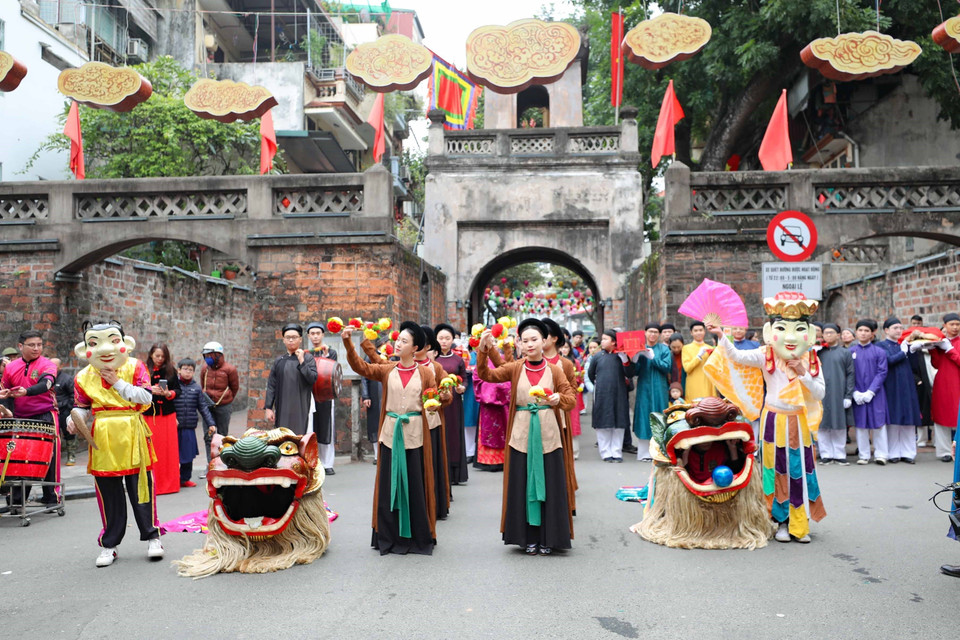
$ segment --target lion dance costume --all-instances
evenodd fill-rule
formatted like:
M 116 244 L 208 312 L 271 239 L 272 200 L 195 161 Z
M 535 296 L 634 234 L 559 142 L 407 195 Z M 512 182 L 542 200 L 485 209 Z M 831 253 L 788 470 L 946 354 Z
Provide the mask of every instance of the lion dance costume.
M 318 447 L 315 433 L 300 436 L 285 427 L 268 430 L 248 429 L 241 438 L 214 436 L 211 450 L 216 451 L 207 474 L 207 488 L 211 501 L 208 511 L 208 532 L 203 548 L 175 562 L 180 576 L 199 578 L 222 572 L 265 573 L 288 568 L 295 564 L 309 564 L 324 553 L 330 541 L 329 517 L 324 505 L 321 487 L 325 477 L 323 468 L 318 465 Z

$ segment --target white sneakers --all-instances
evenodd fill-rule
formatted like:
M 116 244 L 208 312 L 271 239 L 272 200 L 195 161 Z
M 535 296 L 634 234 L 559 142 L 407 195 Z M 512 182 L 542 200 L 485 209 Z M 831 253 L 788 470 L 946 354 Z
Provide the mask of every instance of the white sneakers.
M 102 548 L 96 560 L 96 567 L 100 568 L 112 565 L 117 557 L 117 552 L 115 548 Z
M 164 552 L 159 536 L 158 538 L 149 539 L 148 544 L 147 557 L 151 560 L 158 560 L 163 558 Z
M 779 542 L 783 542 L 785 543 L 790 542 L 791 538 L 788 528 L 788 524 L 784 522 L 780 524 L 777 531 L 775 535 L 775 539 Z
M 102 548 L 96 560 L 96 567 L 106 567 L 112 565 L 118 556 L 116 548 Z M 161 542 L 159 538 L 153 538 L 148 541 L 147 556 L 150 560 L 161 560 L 164 556 L 164 550 Z

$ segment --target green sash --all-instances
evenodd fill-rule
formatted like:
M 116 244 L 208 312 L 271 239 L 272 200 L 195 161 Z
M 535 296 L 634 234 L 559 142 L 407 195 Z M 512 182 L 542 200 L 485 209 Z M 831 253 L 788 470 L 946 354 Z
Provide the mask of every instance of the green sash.
M 406 461 L 403 425 L 409 423 L 411 417 L 421 415 L 418 411 L 403 413 L 387 412 L 388 416 L 395 418 L 394 430 L 391 449 L 391 483 L 390 510 L 399 510 L 399 533 L 401 537 L 412 538 L 410 519 L 409 494 L 409 481 Z
M 530 411 L 531 417 L 528 433 L 527 454 L 527 465 L 526 512 L 528 525 L 541 526 L 541 507 L 546 498 L 544 463 L 544 456 L 539 411 L 549 409 L 549 405 L 539 405 L 535 403 L 531 403 L 525 406 L 516 406 L 517 411 Z

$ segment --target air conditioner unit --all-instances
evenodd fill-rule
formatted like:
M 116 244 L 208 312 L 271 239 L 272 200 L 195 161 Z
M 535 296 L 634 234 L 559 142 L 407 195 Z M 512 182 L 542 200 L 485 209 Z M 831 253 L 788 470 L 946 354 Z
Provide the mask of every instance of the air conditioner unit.
M 127 40 L 126 55 L 128 59 L 135 59 L 140 62 L 146 62 L 148 58 L 148 44 L 141 39 L 135 38 L 131 38 Z

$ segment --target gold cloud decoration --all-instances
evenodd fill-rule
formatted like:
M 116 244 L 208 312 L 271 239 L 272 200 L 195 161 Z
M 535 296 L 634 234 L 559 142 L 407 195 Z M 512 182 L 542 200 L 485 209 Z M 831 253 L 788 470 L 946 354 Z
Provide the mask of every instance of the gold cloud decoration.
M 833 38 L 820 38 L 809 43 L 801 52 L 801 58 L 806 66 L 819 70 L 824 77 L 839 81 L 847 81 L 863 79 L 897 72 L 913 62 L 922 52 L 921 47 L 914 41 L 902 41 L 876 31 L 870 31 L 845 33 Z
M 21 63 L 8 53 L 0 50 L 0 91 L 5 92 L 10 92 L 17 88 L 27 72 L 26 66 Z
M 429 49 L 405 36 L 397 34 L 390 34 L 381 37 L 374 41 L 357 46 L 347 57 L 345 66 L 347 71 L 365 85 L 376 92 L 406 91 L 414 88 L 430 75 L 432 69 L 433 55 Z
M 689 59 L 701 51 L 708 43 L 712 35 L 712 28 L 708 22 L 700 18 L 680 15 L 667 12 L 649 20 L 645 20 L 626 33 L 622 45 L 622 51 L 626 59 L 633 63 L 650 70 L 660 69 L 672 63 Z
M 467 71 L 470 78 L 498 93 L 505 94 L 516 93 L 533 84 L 549 84 L 559 79 L 575 60 L 581 47 L 581 39 L 578 29 L 564 22 L 546 22 L 534 19 L 524 19 L 512 22 L 506 26 L 492 25 L 481 27 L 471 32 L 466 41 Z
M 212 119 L 224 123 L 230 123 L 237 120 L 248 121 L 260 117 L 270 109 L 278 104 L 277 100 L 267 88 L 259 85 L 251 85 L 230 80 L 217 80 L 206 78 L 195 83 L 185 95 L 183 99 L 186 106 L 202 119 Z
M 91 107 L 119 112 L 129 112 L 152 95 L 151 83 L 130 67 L 115 67 L 99 62 L 88 62 L 77 68 L 66 69 L 58 75 L 58 90 L 64 95 L 80 103 Z

